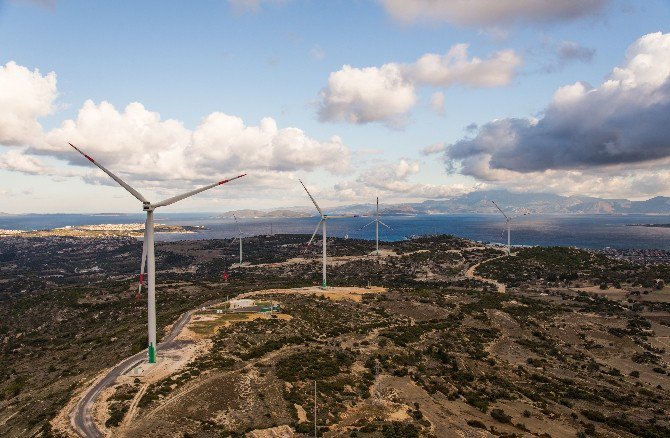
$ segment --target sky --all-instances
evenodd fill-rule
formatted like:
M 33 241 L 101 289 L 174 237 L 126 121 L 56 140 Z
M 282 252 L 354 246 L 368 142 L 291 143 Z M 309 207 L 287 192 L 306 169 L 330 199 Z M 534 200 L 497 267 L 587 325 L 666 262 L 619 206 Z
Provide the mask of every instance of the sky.
M 310 205 L 298 179 L 302 179 L 322 206 L 373 202 L 378 195 L 382 204 L 449 198 L 477 190 L 502 188 L 517 192 L 543 192 L 616 198 L 643 199 L 670 194 L 670 1 L 664 0 L 441 0 L 255 0 L 108 2 L 49 0 L 0 0 L 0 213 L 140 212 L 140 203 L 70 147 L 71 142 L 155 202 L 243 172 L 247 176 L 168 207 L 173 212 L 284 208 Z

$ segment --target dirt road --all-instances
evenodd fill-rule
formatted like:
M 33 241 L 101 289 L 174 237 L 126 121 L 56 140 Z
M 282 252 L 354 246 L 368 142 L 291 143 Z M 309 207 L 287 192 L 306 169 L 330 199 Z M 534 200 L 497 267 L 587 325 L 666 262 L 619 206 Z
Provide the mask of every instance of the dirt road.
M 105 389 L 114 384 L 117 378 L 130 370 L 145 360 L 147 354 L 146 349 L 122 361 L 111 369 L 103 376 L 96 381 L 85 393 L 70 416 L 71 422 L 78 435 L 84 437 L 103 437 L 104 435 L 97 426 L 94 420 L 93 411 L 93 406 L 99 396 Z M 173 348 L 175 344 L 174 340 L 189 321 L 195 309 L 183 314 L 173 326 L 170 333 L 157 347 L 158 352 Z
M 505 254 L 500 256 L 489 259 L 476 264 L 472 266 L 466 271 L 465 276 L 469 278 L 488 283 L 494 285 L 500 293 L 506 293 L 506 286 L 503 284 L 494 280 L 485 278 L 474 274 L 475 271 L 481 264 L 489 262 L 493 260 L 499 259 L 508 256 Z

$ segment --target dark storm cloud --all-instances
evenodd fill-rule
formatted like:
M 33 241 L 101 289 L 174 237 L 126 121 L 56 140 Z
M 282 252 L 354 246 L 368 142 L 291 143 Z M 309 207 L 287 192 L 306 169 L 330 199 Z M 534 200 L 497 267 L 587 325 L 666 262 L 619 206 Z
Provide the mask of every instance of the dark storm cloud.
M 480 127 L 473 137 L 465 138 L 448 146 L 445 155 L 448 168 L 454 168 L 455 163 L 463 163 L 462 172 L 483 178 L 490 170 L 507 170 L 525 173 L 553 169 L 581 169 L 608 165 L 645 162 L 670 157 L 670 34 L 664 35 L 657 33 L 644 36 L 630 47 L 626 55 L 626 64 L 613 70 L 612 76 L 597 89 L 582 82 L 559 89 L 539 120 L 510 118 L 493 121 Z M 484 161 L 489 163 L 482 167 Z

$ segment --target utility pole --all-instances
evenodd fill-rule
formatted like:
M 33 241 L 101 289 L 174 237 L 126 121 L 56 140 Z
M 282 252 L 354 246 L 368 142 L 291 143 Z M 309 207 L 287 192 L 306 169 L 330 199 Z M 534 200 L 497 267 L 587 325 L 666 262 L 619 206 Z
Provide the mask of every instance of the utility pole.
M 322 270 L 322 289 L 327 290 L 327 280 L 326 276 L 327 264 L 327 251 L 326 253 L 327 235 L 326 228 L 327 220 L 323 220 L 322 229 L 322 243 L 323 241 L 322 250 L 322 259 L 323 257 L 322 265 L 323 263 Z

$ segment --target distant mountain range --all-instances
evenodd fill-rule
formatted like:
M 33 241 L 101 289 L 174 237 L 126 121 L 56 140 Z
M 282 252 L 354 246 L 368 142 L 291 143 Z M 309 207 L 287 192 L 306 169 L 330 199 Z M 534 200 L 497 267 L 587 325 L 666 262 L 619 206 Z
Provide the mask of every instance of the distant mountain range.
M 475 192 L 445 200 L 428 200 L 417 203 L 384 204 L 382 198 L 380 206 L 382 215 L 452 214 L 493 214 L 498 213 L 491 201 L 493 200 L 508 214 L 521 214 L 525 212 L 533 214 L 612 214 L 616 215 L 627 214 L 670 214 L 670 197 L 659 196 L 643 201 L 633 201 L 625 199 L 607 199 L 583 196 L 563 196 L 546 193 L 515 193 L 504 190 L 476 191 Z M 297 207 L 288 209 L 268 211 L 254 210 L 241 210 L 234 212 L 240 217 L 248 218 L 255 217 L 307 217 L 316 215 L 313 209 Z M 368 215 L 373 213 L 373 206 L 368 203 L 326 208 L 329 214 L 349 214 Z M 232 212 L 226 212 L 223 217 L 232 217 Z
M 491 201 L 494 200 L 503 210 L 518 214 L 525 212 L 536 214 L 670 214 L 670 198 L 658 196 L 644 201 L 632 201 L 625 199 L 607 199 L 583 196 L 563 196 L 545 193 L 515 193 L 504 190 L 491 190 L 474 192 L 447 200 L 430 200 L 419 203 L 405 204 L 387 207 L 388 214 L 397 213 L 405 214 L 484 213 L 496 213 L 497 211 Z
M 306 211 L 299 211 L 287 209 L 270 210 L 270 211 L 261 210 L 243 209 L 244 210 L 227 211 L 219 216 L 223 218 L 233 218 L 234 213 L 239 219 L 258 218 L 291 218 L 310 217 L 314 215 Z

